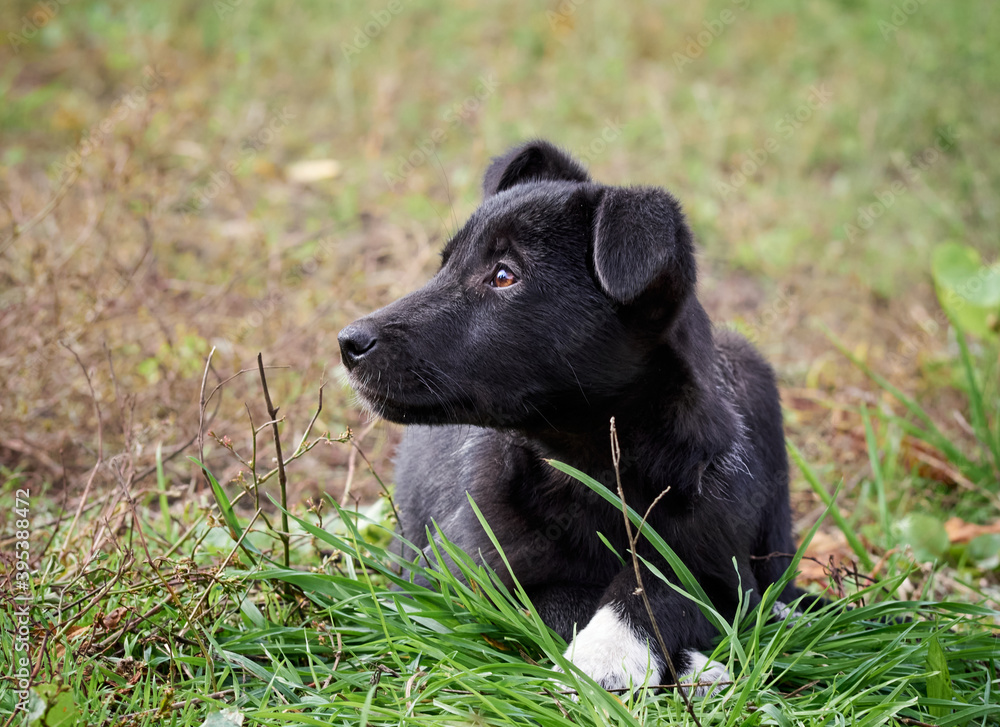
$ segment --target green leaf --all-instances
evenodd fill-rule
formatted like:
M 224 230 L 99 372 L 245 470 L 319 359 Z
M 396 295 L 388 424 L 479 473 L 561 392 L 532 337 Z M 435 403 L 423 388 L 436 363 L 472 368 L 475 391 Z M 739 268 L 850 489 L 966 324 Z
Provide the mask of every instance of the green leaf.
M 623 557 L 599 530 L 596 534 L 603 544 L 617 557 L 619 561 L 622 566 L 626 565 L 626 561 Z
M 230 535 L 234 541 L 239 542 L 241 548 L 251 562 L 256 562 L 254 556 L 263 557 L 262 552 L 245 538 L 241 540 L 243 532 L 231 503 L 223 488 L 211 472 L 195 457 L 189 455 L 188 459 L 195 463 L 201 468 L 208 478 L 221 513 L 228 527 Z
M 73 692 L 66 687 L 60 687 L 54 684 L 42 684 L 32 688 L 29 710 L 29 724 L 33 727 L 68 727 L 76 724 L 80 721 L 81 717 Z
M 996 320 L 1000 310 L 1000 269 L 996 265 L 989 269 L 981 265 L 979 252 L 973 248 L 952 242 L 936 246 L 932 258 L 932 272 L 939 301 L 951 320 L 962 329 L 983 338 L 996 336 Z
M 937 699 L 950 701 L 954 699 L 954 692 L 945 654 L 937 637 L 935 636 L 928 640 L 928 647 L 927 664 L 929 671 L 933 672 L 927 681 L 927 694 L 929 699 Z M 929 705 L 929 711 L 936 717 L 945 716 L 951 713 L 951 709 L 941 705 Z
M 980 569 L 989 570 L 1000 568 L 1000 533 L 988 533 L 976 537 L 969 541 L 967 548 L 967 554 Z
M 224 490 L 210 471 L 200 462 L 194 456 L 189 456 L 190 460 L 199 465 L 208 478 L 214 495 L 224 520 L 229 528 L 230 534 L 233 540 L 238 540 L 242 535 L 242 530 L 230 501 Z
M 936 246 L 932 259 L 932 273 L 936 284 L 958 291 L 970 304 L 986 307 L 1000 307 L 1000 269 L 983 267 L 978 251 L 971 247 L 952 242 Z
M 922 513 L 911 513 L 900 520 L 896 526 L 896 536 L 899 543 L 909 545 L 919 561 L 932 561 L 940 559 L 948 550 L 950 543 L 949 537 L 941 521 L 930 515 Z

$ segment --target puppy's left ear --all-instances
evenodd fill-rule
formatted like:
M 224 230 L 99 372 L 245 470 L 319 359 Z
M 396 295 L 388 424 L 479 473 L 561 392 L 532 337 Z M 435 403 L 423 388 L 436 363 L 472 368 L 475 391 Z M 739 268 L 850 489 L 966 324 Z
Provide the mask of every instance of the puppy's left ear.
M 648 187 L 612 188 L 605 190 L 597 206 L 594 224 L 594 265 L 599 283 L 607 296 L 618 303 L 626 304 L 634 302 L 642 293 L 654 286 L 662 286 L 664 294 L 673 300 L 680 301 L 694 290 L 696 278 L 693 238 L 678 201 L 662 189 Z
M 554 145 L 544 140 L 534 140 L 513 148 L 503 155 L 493 159 L 484 175 L 483 184 L 484 199 L 520 183 L 543 180 L 589 182 L 589 176 L 580 164 L 569 155 Z

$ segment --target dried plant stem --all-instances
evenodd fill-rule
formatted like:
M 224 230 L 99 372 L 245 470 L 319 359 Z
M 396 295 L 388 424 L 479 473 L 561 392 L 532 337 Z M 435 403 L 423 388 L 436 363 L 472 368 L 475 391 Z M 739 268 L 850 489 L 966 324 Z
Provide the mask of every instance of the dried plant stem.
M 208 481 L 208 473 L 205 466 L 204 447 L 204 425 L 207 400 L 205 394 L 205 390 L 212 359 L 216 350 L 216 346 L 213 346 L 207 358 L 205 366 L 201 385 L 199 401 L 199 422 L 198 433 L 199 455 L 199 461 L 202 465 L 203 473 Z M 212 395 L 216 392 L 213 390 Z
M 88 385 L 95 410 L 97 422 L 98 444 L 98 455 L 96 463 L 91 471 L 81 496 L 73 519 L 64 537 L 62 550 L 60 554 L 60 559 L 65 558 L 66 551 L 72 541 L 71 537 L 87 501 L 96 475 L 103 463 L 103 427 L 100 406 L 88 371 L 77 353 L 68 345 L 62 344 L 74 357 L 82 369 Z
M 279 534 L 283 546 L 284 564 L 286 568 L 290 567 L 290 550 L 289 527 L 287 511 L 287 482 L 282 453 L 277 417 L 278 409 L 273 405 L 270 397 L 261 353 L 258 353 L 257 362 L 265 401 L 272 426 L 272 431 L 275 444 L 280 491 L 280 496 L 282 511 L 281 516 L 282 528 Z
M 358 435 L 350 438 L 352 447 L 349 453 L 347 465 L 347 472 L 343 491 L 340 502 L 341 508 L 346 508 L 347 506 L 356 469 L 357 456 L 360 451 L 359 447 L 361 442 L 372 430 L 378 421 L 373 419 L 362 430 Z
M 628 513 L 628 507 L 621 482 L 620 467 L 621 453 L 614 416 L 610 421 L 610 435 L 613 465 L 616 479 L 617 492 L 621 502 L 627 537 L 637 584 L 637 592 L 642 598 L 646 611 L 667 666 L 673 683 L 678 685 L 679 681 L 675 667 L 660 630 L 644 585 L 636 546 L 641 533 L 641 529 L 633 536 L 631 523 Z M 679 690 L 688 712 L 696 726 L 702 727 L 695 712 L 688 691 L 683 688 Z M 663 491 L 650 505 L 642 521 L 643 525 L 653 507 L 667 491 Z

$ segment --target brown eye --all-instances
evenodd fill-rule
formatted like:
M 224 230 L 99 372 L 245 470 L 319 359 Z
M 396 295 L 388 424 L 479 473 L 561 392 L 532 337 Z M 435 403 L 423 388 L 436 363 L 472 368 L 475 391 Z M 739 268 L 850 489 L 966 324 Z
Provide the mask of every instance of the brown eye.
M 491 286 L 498 288 L 503 288 L 508 287 L 518 282 L 517 277 L 506 267 L 502 265 L 497 268 L 491 281 Z

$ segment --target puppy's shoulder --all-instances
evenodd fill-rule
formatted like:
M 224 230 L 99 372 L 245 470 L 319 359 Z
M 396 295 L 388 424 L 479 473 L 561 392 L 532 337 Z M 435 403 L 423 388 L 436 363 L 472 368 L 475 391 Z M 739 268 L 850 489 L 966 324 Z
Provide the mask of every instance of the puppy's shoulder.
M 717 358 L 722 375 L 730 383 L 744 385 L 749 382 L 774 384 L 775 375 L 771 366 L 751 342 L 738 332 L 725 328 L 716 328 L 713 332 Z

